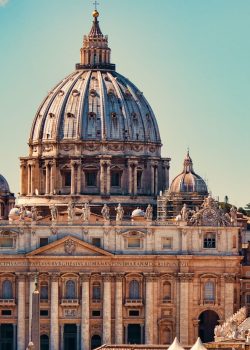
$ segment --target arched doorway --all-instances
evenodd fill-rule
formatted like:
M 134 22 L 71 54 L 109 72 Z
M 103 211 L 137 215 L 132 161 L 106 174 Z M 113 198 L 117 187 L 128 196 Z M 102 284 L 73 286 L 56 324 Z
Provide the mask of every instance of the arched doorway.
M 48 335 L 44 334 L 40 336 L 40 350 L 49 350 L 49 339 Z
M 91 348 L 92 350 L 97 348 L 101 346 L 102 345 L 102 341 L 100 336 L 98 335 L 93 335 L 91 339 Z
M 1 324 L 0 327 L 0 349 L 3 350 L 9 350 L 14 348 L 14 338 L 13 325 L 11 324 Z
M 218 323 L 219 318 L 218 314 L 214 311 L 210 310 L 205 310 L 207 311 L 202 312 L 199 317 L 199 337 L 201 338 L 202 342 L 209 342 L 214 341 L 214 329 L 215 327 Z

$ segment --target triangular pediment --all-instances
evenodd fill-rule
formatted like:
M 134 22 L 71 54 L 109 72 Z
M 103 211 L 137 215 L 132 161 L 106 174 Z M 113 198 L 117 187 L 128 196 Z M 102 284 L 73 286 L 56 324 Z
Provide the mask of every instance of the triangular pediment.
M 105 250 L 92 245 L 79 239 L 75 237 L 70 236 L 66 236 L 45 246 L 38 248 L 31 252 L 26 255 L 27 257 L 44 256 L 69 256 L 67 257 L 74 256 L 112 256 L 113 254 Z

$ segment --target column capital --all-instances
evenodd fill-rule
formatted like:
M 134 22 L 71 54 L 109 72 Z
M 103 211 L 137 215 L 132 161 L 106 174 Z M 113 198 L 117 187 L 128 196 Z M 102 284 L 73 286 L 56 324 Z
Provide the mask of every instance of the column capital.
M 180 282 L 189 282 L 193 280 L 194 274 L 195 273 L 177 273 L 176 276 Z
M 21 273 L 17 272 L 19 273 L 15 273 L 18 279 L 18 281 L 21 281 L 19 282 L 24 281 L 26 280 L 26 273 Z
M 36 277 L 40 276 L 39 275 L 38 273 L 32 272 L 28 272 L 27 275 L 29 279 L 30 282 L 34 282 Z
M 227 283 L 234 283 L 235 281 L 235 276 L 236 278 L 235 274 L 233 274 L 227 273 L 229 274 L 224 274 L 223 276 L 226 284 Z
M 153 282 L 157 280 L 158 276 L 158 274 L 156 273 L 144 273 L 144 276 L 147 282 Z
M 111 273 L 103 273 L 102 275 L 101 273 L 104 282 L 111 282 L 112 280 L 113 274 Z
M 80 273 L 79 276 L 80 274 L 80 279 L 81 283 L 85 282 L 89 282 L 91 277 L 91 274 L 89 273 Z
M 116 281 L 118 282 L 122 282 L 125 274 L 123 273 L 118 273 L 114 275 Z
M 54 272 L 56 273 L 51 273 L 50 276 L 51 282 L 58 282 L 58 281 L 60 277 L 60 273 L 58 272 L 59 273 Z

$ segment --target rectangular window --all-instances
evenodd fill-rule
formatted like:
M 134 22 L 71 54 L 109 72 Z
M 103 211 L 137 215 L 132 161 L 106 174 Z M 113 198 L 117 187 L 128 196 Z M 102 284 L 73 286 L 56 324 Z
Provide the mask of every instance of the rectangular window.
M 48 237 L 44 238 L 46 237 L 42 237 L 41 239 L 40 237 L 40 247 L 42 247 L 48 245 L 49 241 Z
M 140 238 L 128 238 L 127 243 L 127 247 L 130 248 L 140 248 L 141 246 L 141 242 Z
M 129 310 L 129 316 L 136 317 L 137 316 L 138 318 L 140 313 L 139 310 Z
M 2 310 L 2 316 L 11 316 L 12 315 L 12 311 L 10 310 Z
M 246 297 L 246 303 L 249 304 L 250 304 L 250 294 L 247 294 Z
M 49 311 L 47 310 L 40 310 L 40 316 L 43 317 L 48 317 L 49 315 Z
M 95 246 L 100 248 L 101 246 L 101 238 L 92 238 L 92 244 Z
M 0 240 L 0 248 L 13 248 L 14 246 L 14 242 L 13 238 L 5 237 L 1 237 Z
M 64 186 L 66 187 L 70 187 L 71 185 L 71 173 L 70 171 L 66 171 L 64 174 Z
M 95 317 L 100 317 L 101 315 L 101 311 L 99 310 L 93 310 L 92 312 L 92 316 Z
M 204 238 L 204 242 L 203 247 L 208 249 L 211 248 L 216 248 L 216 241 L 215 234 L 211 233 L 207 233 L 209 234 L 206 234 Z
M 162 240 L 162 249 L 172 249 L 172 238 L 168 237 L 163 237 Z
M 121 185 L 121 173 L 116 171 L 117 172 L 112 171 L 114 172 L 111 172 L 111 186 L 114 187 L 120 187 Z
M 89 187 L 96 187 L 97 183 L 97 172 L 93 172 L 95 171 L 91 172 L 87 172 L 85 173 L 86 181 L 86 185 Z

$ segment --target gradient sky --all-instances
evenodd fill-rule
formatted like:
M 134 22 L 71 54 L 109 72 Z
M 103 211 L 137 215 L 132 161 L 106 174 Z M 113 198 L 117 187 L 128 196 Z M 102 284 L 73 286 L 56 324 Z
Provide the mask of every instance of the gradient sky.
M 112 61 L 117 64 L 117 70 L 131 80 L 142 90 L 149 101 L 157 117 L 164 146 L 162 155 L 171 157 L 171 179 L 181 171 L 184 157 L 188 146 L 194 163 L 195 172 L 207 179 L 209 188 L 214 196 L 219 196 L 222 201 L 227 194 L 230 202 L 238 206 L 243 206 L 250 201 L 250 120 L 249 116 L 250 106 L 250 0 L 99 0 L 100 22 L 103 33 L 109 35 L 109 44 L 112 49 Z M 27 145 L 31 124 L 39 105 L 49 90 L 59 81 L 74 70 L 74 64 L 79 62 L 79 50 L 81 46 L 83 34 L 88 33 L 91 26 L 92 0 L 0 0 L 0 119 L 1 123 L 0 152 L 0 171 L 8 180 L 12 191 L 17 193 L 19 189 L 19 162 L 18 157 L 28 155 Z

